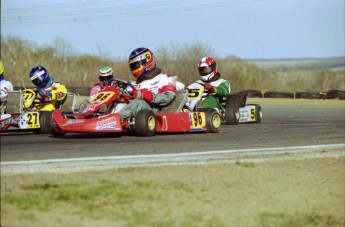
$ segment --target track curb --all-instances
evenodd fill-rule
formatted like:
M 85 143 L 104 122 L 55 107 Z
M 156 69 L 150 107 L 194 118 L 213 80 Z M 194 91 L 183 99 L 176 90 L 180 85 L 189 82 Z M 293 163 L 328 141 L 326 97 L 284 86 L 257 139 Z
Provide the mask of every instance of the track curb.
M 16 172 L 68 171 L 94 170 L 97 169 L 107 169 L 121 167 L 140 166 L 181 164 L 202 163 L 206 163 L 214 161 L 221 162 L 252 161 L 250 162 L 265 161 L 275 159 L 288 159 L 295 158 L 299 159 L 312 158 L 337 157 L 345 156 L 345 144 L 330 144 L 328 145 L 316 145 L 306 146 L 284 147 L 270 148 L 248 149 L 226 150 L 202 152 L 195 152 L 171 154 L 147 155 L 119 156 L 99 157 L 77 158 L 61 159 L 39 160 L 26 161 L 4 162 L 0 162 L 1 173 Z

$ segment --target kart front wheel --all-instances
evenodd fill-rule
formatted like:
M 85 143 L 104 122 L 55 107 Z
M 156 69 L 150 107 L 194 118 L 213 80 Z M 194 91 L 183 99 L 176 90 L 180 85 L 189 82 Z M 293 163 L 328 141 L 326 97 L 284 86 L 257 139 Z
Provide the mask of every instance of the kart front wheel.
M 152 136 L 155 134 L 156 130 L 156 120 L 154 112 L 150 110 L 140 110 L 135 117 L 135 131 L 138 136 Z
M 40 128 L 34 130 L 34 133 L 37 134 L 50 134 L 52 129 L 51 127 L 52 121 L 52 112 L 50 111 L 41 111 L 40 110 L 39 115 Z
M 218 132 L 221 124 L 221 117 L 217 110 L 214 109 L 210 109 L 206 111 L 206 124 L 207 132 L 214 133 Z

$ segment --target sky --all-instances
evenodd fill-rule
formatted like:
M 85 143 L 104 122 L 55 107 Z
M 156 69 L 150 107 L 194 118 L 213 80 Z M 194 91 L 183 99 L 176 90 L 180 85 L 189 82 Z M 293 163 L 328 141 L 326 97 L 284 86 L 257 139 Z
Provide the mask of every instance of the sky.
M 132 51 L 139 47 L 146 47 L 154 51 L 161 47 L 168 49 L 176 46 L 181 48 L 195 44 L 200 44 L 210 48 L 218 58 L 224 58 L 228 56 L 235 56 L 242 59 L 259 59 L 302 58 L 307 57 L 324 58 L 338 56 L 345 56 L 345 0 L 171 0 L 25 0 L 1 0 L 1 35 L 14 37 L 29 41 L 39 46 L 53 46 L 63 42 L 67 51 L 76 54 L 88 54 L 113 58 L 127 58 Z

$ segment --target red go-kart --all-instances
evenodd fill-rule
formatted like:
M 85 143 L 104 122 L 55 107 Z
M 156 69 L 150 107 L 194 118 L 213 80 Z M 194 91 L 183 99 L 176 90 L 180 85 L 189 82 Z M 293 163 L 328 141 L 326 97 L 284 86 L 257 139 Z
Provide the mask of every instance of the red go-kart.
M 122 133 L 133 132 L 139 136 L 152 136 L 157 133 L 178 133 L 201 132 L 218 132 L 221 122 L 221 118 L 217 110 L 213 109 L 203 109 L 196 112 L 192 112 L 187 109 L 185 105 L 188 98 L 188 92 L 178 92 L 174 101 L 168 106 L 162 109 L 146 110 L 139 111 L 137 115 L 121 121 L 119 111 L 122 107 L 130 102 L 130 95 L 127 88 L 135 89 L 133 85 L 126 81 L 118 79 L 114 79 L 112 83 L 93 97 L 83 110 L 70 113 L 62 113 L 61 110 L 54 110 L 52 116 L 52 135 L 57 136 L 61 136 L 67 133 Z

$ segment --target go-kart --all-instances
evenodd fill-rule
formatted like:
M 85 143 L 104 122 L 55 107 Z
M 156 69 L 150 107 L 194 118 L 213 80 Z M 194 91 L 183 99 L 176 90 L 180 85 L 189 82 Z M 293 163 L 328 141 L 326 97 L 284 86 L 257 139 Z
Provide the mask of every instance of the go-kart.
M 262 118 L 262 110 L 260 105 L 256 104 L 246 104 L 247 98 L 248 93 L 244 92 L 240 92 L 238 93 L 229 95 L 229 96 L 220 100 L 221 108 L 217 109 L 220 115 L 222 120 L 225 124 L 231 125 L 235 125 L 241 123 L 260 123 Z M 190 110 L 195 111 L 202 110 L 202 100 L 206 98 L 209 94 L 204 88 L 202 84 L 194 83 L 188 86 L 188 100 L 186 105 Z
M 213 109 L 206 109 L 201 111 L 191 112 L 186 109 L 185 105 L 188 96 L 187 92 L 178 93 L 174 101 L 168 106 L 164 108 L 153 108 L 153 110 L 140 110 L 136 116 L 132 116 L 127 119 L 121 120 L 119 111 L 132 100 L 131 95 L 128 91 L 136 89 L 132 84 L 124 80 L 114 79 L 111 83 L 98 93 L 85 105 L 77 111 L 70 113 L 62 113 L 61 110 L 54 110 L 52 118 L 53 136 L 61 136 L 67 133 L 132 133 L 138 136 L 152 136 L 159 133 L 218 132 L 221 122 L 221 118 L 218 112 Z
M 67 97 L 61 102 L 57 103 L 55 106 L 51 103 L 42 101 L 38 96 L 36 90 L 29 88 L 24 89 L 16 91 L 9 92 L 7 104 L 7 108 L 6 113 L 1 115 L 0 120 L 0 132 L 8 132 L 20 130 L 25 130 L 32 131 L 38 134 L 46 134 L 51 133 L 51 125 L 52 111 L 57 108 L 61 108 L 61 105 L 66 101 Z M 76 96 L 70 92 L 67 96 L 73 96 L 73 103 L 75 103 Z

